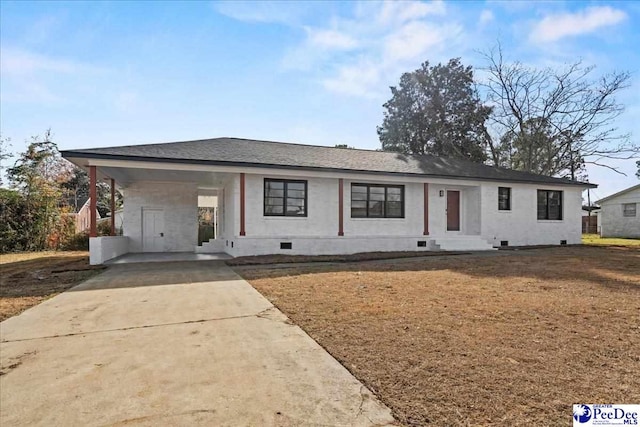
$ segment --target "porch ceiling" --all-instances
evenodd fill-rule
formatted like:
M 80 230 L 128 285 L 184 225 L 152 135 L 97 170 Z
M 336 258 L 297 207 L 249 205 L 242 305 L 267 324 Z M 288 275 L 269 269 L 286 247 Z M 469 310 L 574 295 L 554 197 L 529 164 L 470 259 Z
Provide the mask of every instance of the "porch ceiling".
M 144 181 L 169 182 L 194 182 L 200 187 L 215 188 L 224 186 L 230 175 L 229 173 L 197 171 L 169 170 L 130 168 L 106 167 L 99 166 L 97 169 L 98 173 L 105 178 L 113 178 L 119 186 L 125 188 L 133 183 Z

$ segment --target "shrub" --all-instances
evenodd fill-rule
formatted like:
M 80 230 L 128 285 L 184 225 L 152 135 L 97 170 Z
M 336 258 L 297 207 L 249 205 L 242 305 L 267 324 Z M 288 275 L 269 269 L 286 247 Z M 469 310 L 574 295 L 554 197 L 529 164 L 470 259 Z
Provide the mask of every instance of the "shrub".
M 83 232 L 77 233 L 73 235 L 60 245 L 60 250 L 70 250 L 89 251 L 89 232 Z
M 97 225 L 97 235 L 100 236 L 109 236 L 111 231 L 110 222 L 108 221 L 102 221 L 104 222 L 99 222 Z

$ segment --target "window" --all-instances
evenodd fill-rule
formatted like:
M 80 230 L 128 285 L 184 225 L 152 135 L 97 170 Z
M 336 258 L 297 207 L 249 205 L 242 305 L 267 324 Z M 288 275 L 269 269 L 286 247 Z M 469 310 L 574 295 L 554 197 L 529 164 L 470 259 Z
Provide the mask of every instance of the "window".
M 562 191 L 542 190 L 537 190 L 537 216 L 538 220 L 562 220 L 562 197 L 563 199 Z
M 351 218 L 404 218 L 404 186 L 398 186 L 371 184 L 351 184 Z
M 626 217 L 635 217 L 636 215 L 636 203 L 627 203 L 622 205 L 623 209 L 623 216 Z
M 303 217 L 307 216 L 307 181 L 266 179 L 264 181 L 264 216 L 284 216 Z
M 511 210 L 511 188 L 505 187 L 498 187 L 498 210 Z

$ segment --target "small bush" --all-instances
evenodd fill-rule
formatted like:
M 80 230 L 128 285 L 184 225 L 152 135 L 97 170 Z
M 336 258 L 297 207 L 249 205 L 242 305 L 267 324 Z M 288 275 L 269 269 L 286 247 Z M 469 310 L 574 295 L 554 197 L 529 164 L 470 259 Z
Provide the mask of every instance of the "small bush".
M 74 234 L 68 237 L 62 242 L 60 243 L 59 248 L 62 250 L 79 250 L 84 251 L 89 250 L 89 231 L 84 231 L 79 233 Z M 110 222 L 102 222 L 97 224 L 97 236 L 110 236 Z
M 97 235 L 100 236 L 109 236 L 111 231 L 110 221 L 102 221 L 97 224 Z
M 89 233 L 85 231 L 86 232 L 81 232 L 73 235 L 60 245 L 61 250 L 68 250 L 89 251 Z

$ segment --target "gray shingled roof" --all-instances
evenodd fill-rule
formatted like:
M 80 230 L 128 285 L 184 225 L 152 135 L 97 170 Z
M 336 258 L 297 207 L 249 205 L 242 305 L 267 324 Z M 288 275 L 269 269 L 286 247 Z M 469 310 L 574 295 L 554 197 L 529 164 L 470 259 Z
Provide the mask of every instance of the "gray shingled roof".
M 63 158 L 90 158 L 169 162 L 245 166 L 274 167 L 288 169 L 302 169 L 367 172 L 386 174 L 419 175 L 435 177 L 462 178 L 514 182 L 523 182 L 591 186 L 595 185 L 483 165 L 463 160 L 430 156 L 414 156 L 395 153 L 356 149 L 349 149 L 233 138 L 217 138 L 204 140 L 73 150 L 62 151 Z
M 595 201 L 595 203 L 599 205 L 601 203 L 617 197 L 640 188 L 640 184 L 637 184 L 637 185 L 630 187 L 610 195 L 599 200 Z

